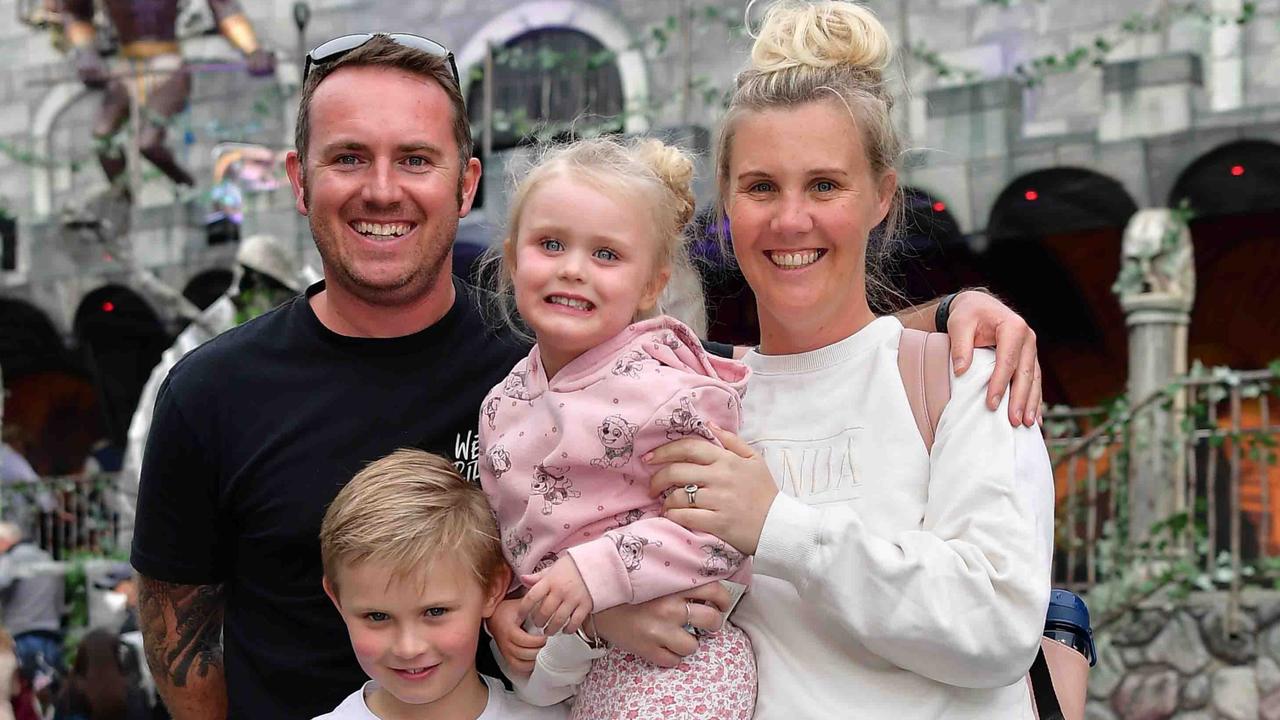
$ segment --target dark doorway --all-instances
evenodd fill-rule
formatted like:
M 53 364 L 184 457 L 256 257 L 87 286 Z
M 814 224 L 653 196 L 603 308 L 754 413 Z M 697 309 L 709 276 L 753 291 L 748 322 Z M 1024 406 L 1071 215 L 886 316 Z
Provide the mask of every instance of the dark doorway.
M 74 330 L 82 357 L 95 382 L 108 441 L 123 447 L 128 426 L 142 388 L 161 354 L 171 341 L 151 307 L 131 289 L 117 285 L 109 285 L 89 293 L 82 301 L 75 317 Z

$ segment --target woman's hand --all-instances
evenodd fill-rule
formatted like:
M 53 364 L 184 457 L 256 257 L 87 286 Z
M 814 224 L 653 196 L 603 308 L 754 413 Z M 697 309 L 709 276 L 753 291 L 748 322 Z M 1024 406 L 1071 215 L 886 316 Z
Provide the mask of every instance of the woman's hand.
M 645 456 L 644 462 L 651 465 L 665 465 L 652 476 L 650 492 L 654 497 L 670 491 L 664 503 L 665 517 L 689 529 L 714 535 L 748 556 L 755 554 L 764 523 L 779 489 L 763 459 L 733 433 L 711 426 L 712 431 L 724 448 L 699 439 L 682 439 L 663 445 Z M 692 503 L 685 487 L 697 486 Z
M 678 666 L 682 659 L 694 653 L 698 647 L 698 638 L 685 629 L 686 625 L 708 632 L 717 632 L 722 626 L 722 613 L 728 609 L 730 596 L 721 583 L 713 582 L 684 592 L 657 598 L 637 605 L 625 604 L 597 613 L 593 617 L 597 635 L 622 651 L 631 653 L 661 667 L 672 668 Z
M 969 367 L 974 347 L 994 347 L 998 358 L 987 389 L 987 404 L 992 411 L 997 408 L 1006 388 L 1010 387 L 1009 416 L 1010 424 L 1032 426 L 1042 420 L 1041 403 L 1042 397 L 1041 372 L 1037 357 L 1036 334 L 1021 317 L 995 297 L 980 291 L 963 291 L 952 300 L 946 331 L 950 335 L 953 366 L 957 375 L 963 374 Z
M 546 643 L 546 637 L 526 633 L 522 626 L 523 616 L 520 611 L 521 598 L 512 598 L 499 603 L 493 614 L 486 622 L 486 626 L 511 671 L 524 675 L 532 673 L 538 652 Z

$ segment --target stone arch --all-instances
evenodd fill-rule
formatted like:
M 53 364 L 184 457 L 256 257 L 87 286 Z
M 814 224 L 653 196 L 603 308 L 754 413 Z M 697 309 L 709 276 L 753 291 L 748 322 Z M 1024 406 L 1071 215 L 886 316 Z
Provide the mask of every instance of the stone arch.
M 1280 270 L 1280 221 L 1280 144 L 1256 138 L 1232 140 L 1213 147 L 1188 164 L 1178 176 L 1167 198 L 1171 208 L 1186 201 L 1192 213 L 1190 224 L 1196 271 L 1196 291 L 1188 337 L 1189 357 L 1213 365 L 1225 365 L 1246 369 L 1261 367 L 1280 355 L 1280 316 L 1264 309 L 1280 307 L 1280 283 L 1275 282 Z
M 945 197 L 922 187 L 907 186 L 902 188 L 904 200 L 903 214 L 898 231 L 897 245 L 894 249 L 888 274 L 894 290 L 901 293 L 907 303 L 916 304 L 962 288 L 981 284 L 972 252 Z
M 158 314 L 142 296 L 125 285 L 108 284 L 97 288 L 84 296 L 75 313 L 73 327 L 80 354 L 93 377 L 103 415 L 107 438 L 123 447 L 127 428 L 144 385 L 161 354 L 171 341 Z
M 1280 211 L 1280 144 L 1262 139 L 1243 139 L 1221 145 L 1205 153 L 1189 164 L 1179 175 L 1168 196 L 1168 207 L 1178 207 L 1185 200 L 1198 218 L 1245 214 L 1263 211 Z
M 28 302 L 13 298 L 0 298 L 0 363 L 7 377 L 12 378 L 22 373 L 50 367 L 60 367 L 66 364 L 66 349 L 54 323 L 43 311 Z
M 633 46 L 635 38 L 621 20 L 599 6 L 579 0 L 539 0 L 518 5 L 495 17 L 475 32 L 456 54 L 456 60 L 460 71 L 464 98 L 469 90 L 471 68 L 482 64 L 487 44 L 501 45 L 532 31 L 553 28 L 576 30 L 594 39 L 615 54 L 617 67 L 620 76 L 624 101 L 628 107 L 643 103 L 649 96 L 648 68 L 640 51 Z M 648 130 L 648 120 L 638 113 L 630 113 L 625 116 L 624 131 L 628 133 L 640 133 Z
M 1120 181 L 1088 169 L 1068 167 L 1056 167 L 1031 172 L 1014 179 L 997 197 L 989 216 L 986 232 L 992 241 L 1030 237 L 1108 227 L 1123 228 L 1138 206 Z
M 1094 405 L 1124 390 L 1128 355 L 1124 318 L 1110 289 L 1119 271 L 1123 229 L 1138 207 L 1129 192 L 1116 179 L 1084 168 L 1058 167 L 1029 172 L 1013 180 L 1001 192 L 991 210 L 988 223 L 988 243 L 979 260 L 983 283 L 1021 312 L 1038 334 L 1047 403 Z
M 184 297 L 201 310 L 205 310 L 215 301 L 229 289 L 234 279 L 234 274 L 232 270 L 225 268 L 211 268 L 195 275 L 185 284 L 181 293 Z

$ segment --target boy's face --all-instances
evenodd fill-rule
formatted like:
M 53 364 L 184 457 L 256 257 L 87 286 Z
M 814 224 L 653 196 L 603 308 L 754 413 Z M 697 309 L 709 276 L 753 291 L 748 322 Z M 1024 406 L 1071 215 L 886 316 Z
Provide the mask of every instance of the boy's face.
M 482 620 L 492 615 L 506 585 L 495 582 L 493 588 L 484 588 L 463 563 L 453 557 L 438 557 L 427 573 L 399 577 L 384 563 L 343 564 L 334 585 L 327 576 L 323 586 L 346 622 L 354 652 L 363 670 L 388 696 L 377 700 L 391 704 L 451 706 L 454 695 L 465 693 L 464 684 L 476 682 L 475 657 Z

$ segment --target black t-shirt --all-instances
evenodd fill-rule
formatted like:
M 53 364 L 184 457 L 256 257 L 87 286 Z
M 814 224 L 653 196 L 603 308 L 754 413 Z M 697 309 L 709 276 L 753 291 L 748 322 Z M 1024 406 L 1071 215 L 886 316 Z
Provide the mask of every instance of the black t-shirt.
M 477 309 L 479 291 L 454 279 L 458 299 L 443 319 L 417 334 L 393 339 L 351 338 L 332 333 L 314 316 L 307 299 L 324 287 L 322 283 L 270 313 L 227 332 L 187 355 L 173 368 L 159 393 L 143 464 L 131 561 L 141 574 L 157 580 L 191 585 L 224 584 L 225 597 L 224 648 L 230 720 L 307 719 L 330 710 L 366 680 L 352 654 L 345 626 L 322 590 L 318 534 L 324 511 L 342 487 L 364 465 L 400 447 L 418 447 L 453 459 L 465 477 L 477 479 L 478 410 L 485 395 L 529 349 L 509 336 L 488 331 Z

